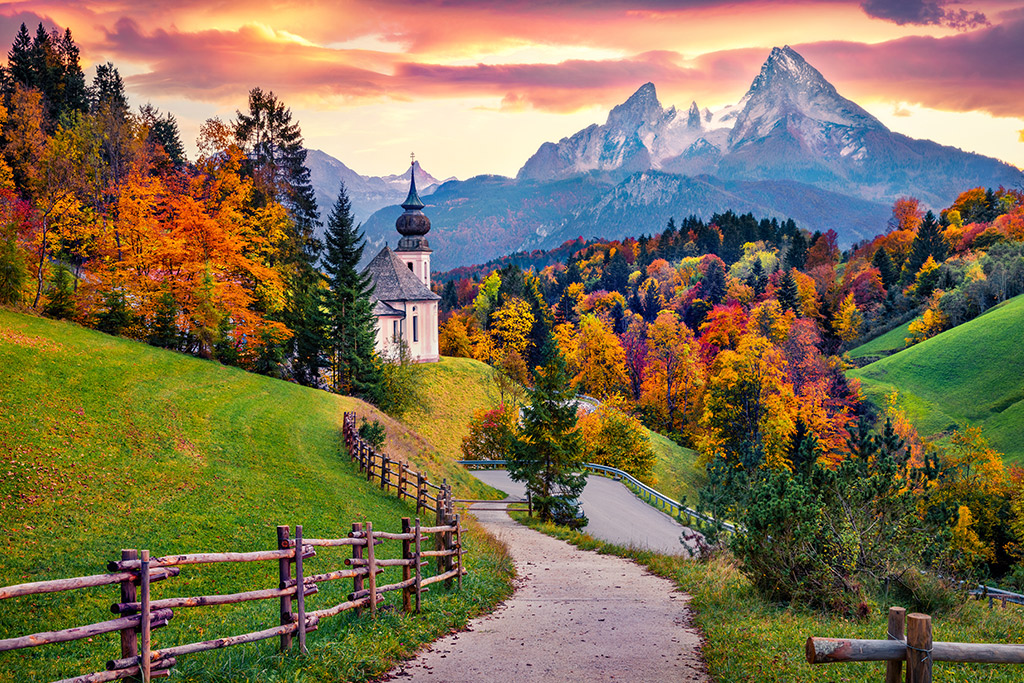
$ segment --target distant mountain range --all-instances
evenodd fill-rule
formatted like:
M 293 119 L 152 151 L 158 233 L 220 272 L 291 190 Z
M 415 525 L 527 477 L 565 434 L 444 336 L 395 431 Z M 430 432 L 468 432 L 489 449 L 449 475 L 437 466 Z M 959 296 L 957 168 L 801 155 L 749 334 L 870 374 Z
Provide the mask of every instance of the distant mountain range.
M 844 246 L 883 231 L 894 199 L 914 195 L 933 208 L 947 207 L 961 191 L 975 186 L 1011 187 L 1024 182 L 1021 170 L 995 159 L 895 133 L 854 102 L 842 97 L 820 73 L 789 46 L 773 49 L 741 101 L 713 112 L 694 103 L 684 112 L 660 105 L 654 84 L 646 82 L 626 102 L 613 108 L 604 125 L 594 125 L 556 143 L 544 143 L 526 162 L 515 178 L 485 176 L 440 184 L 425 201 L 433 227 L 429 239 L 435 251 L 433 265 L 439 270 L 480 262 L 514 251 L 552 247 L 577 236 L 610 238 L 661 231 L 669 217 L 694 214 L 706 219 L 720 211 L 752 212 L 757 217 L 791 217 L 808 230 L 836 229 Z M 371 252 L 397 238 L 393 223 L 402 210 L 393 204 L 376 212 L 364 224 Z M 395 205 L 405 194 L 397 189 Z
M 357 223 L 364 222 L 375 212 L 384 207 L 397 204 L 405 199 L 409 190 L 410 168 L 400 174 L 384 176 L 362 176 L 337 159 L 320 150 L 307 150 L 306 164 L 309 169 L 311 181 L 322 220 L 326 221 L 337 199 L 340 184 L 344 181 Z M 429 195 L 444 181 L 440 181 L 423 169 L 417 160 L 415 167 L 417 187 L 421 196 Z

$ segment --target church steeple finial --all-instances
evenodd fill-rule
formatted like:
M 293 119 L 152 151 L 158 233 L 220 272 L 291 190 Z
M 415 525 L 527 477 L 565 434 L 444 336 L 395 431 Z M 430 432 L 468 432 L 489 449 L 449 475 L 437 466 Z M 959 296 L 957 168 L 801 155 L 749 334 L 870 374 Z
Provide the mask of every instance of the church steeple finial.
M 416 163 L 414 153 L 411 157 L 410 178 L 410 188 L 408 196 L 401 206 L 405 211 L 396 221 L 396 228 L 403 237 L 399 244 L 399 250 L 430 250 L 425 237 L 430 229 L 430 220 L 422 211 L 425 205 L 418 195 L 415 182 Z
M 419 210 L 423 209 L 425 205 L 419 197 L 416 189 L 415 178 L 415 154 L 411 152 L 410 156 L 411 160 L 410 175 L 411 180 L 409 193 L 405 202 L 400 206 L 408 211 L 413 210 Z

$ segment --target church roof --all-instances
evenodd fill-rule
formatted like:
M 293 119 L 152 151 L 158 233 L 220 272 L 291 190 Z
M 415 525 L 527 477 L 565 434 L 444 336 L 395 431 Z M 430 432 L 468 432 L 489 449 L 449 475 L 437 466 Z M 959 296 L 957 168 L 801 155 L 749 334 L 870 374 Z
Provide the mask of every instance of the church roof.
M 405 313 L 382 301 L 377 300 L 371 313 L 376 317 L 392 317 L 405 318 Z
M 426 287 L 423 283 L 392 251 L 389 247 L 385 246 L 381 251 L 365 268 L 364 273 L 369 273 L 375 286 L 373 297 L 375 301 L 385 302 L 394 301 L 416 301 L 439 300 L 439 296 Z

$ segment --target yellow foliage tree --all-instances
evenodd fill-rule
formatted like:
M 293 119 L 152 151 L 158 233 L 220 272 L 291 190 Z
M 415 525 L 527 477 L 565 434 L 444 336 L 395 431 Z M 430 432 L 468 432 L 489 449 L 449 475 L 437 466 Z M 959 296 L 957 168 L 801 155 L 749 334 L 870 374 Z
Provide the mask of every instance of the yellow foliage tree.
M 705 393 L 700 450 L 705 461 L 718 456 L 737 463 L 753 455 L 763 468 L 786 468 L 790 467 L 787 454 L 798 408 L 792 387 L 786 379 L 786 361 L 782 351 L 761 335 L 748 333 L 742 337 L 737 349 L 721 351 L 710 369 Z
M 500 348 L 510 349 L 521 355 L 525 353 L 530 343 L 530 333 L 535 321 L 535 317 L 529 304 L 520 298 L 510 298 L 499 308 L 493 312 L 491 333 L 496 346 Z
M 606 323 L 594 315 L 588 314 L 582 317 L 569 364 L 574 375 L 572 383 L 579 391 L 604 400 L 612 397 L 625 395 L 628 387 L 628 379 L 625 366 L 625 356 L 620 340 L 611 331 Z
M 835 329 L 838 336 L 845 342 L 851 342 L 859 337 L 864 321 L 863 316 L 856 304 L 854 293 L 851 291 L 843 300 L 837 313 L 835 320 Z

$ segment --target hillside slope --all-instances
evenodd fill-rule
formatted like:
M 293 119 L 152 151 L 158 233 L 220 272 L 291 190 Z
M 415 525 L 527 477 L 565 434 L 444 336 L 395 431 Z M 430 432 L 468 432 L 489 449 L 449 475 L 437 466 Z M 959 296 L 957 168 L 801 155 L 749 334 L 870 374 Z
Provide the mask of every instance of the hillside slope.
M 485 494 L 481 484 L 437 453 L 425 439 L 364 403 L 98 333 L 69 324 L 0 311 L 0 531 L 7 547 L 0 555 L 0 585 L 95 573 L 122 548 L 148 548 L 156 554 L 272 548 L 277 524 L 304 524 L 306 536 L 343 535 L 354 521 L 369 519 L 387 530 L 397 529 L 401 516 L 415 516 L 415 510 L 367 484 L 345 455 L 340 433 L 343 412 L 350 409 L 387 423 L 389 453 L 409 460 L 436 481 L 446 476 L 460 498 Z M 503 596 L 506 582 L 493 565 L 497 555 L 482 536 L 473 535 L 470 558 L 477 566 L 463 595 L 430 594 L 440 607 L 437 617 L 418 624 L 415 635 L 374 644 L 372 656 L 351 646 L 361 626 L 347 627 L 344 616 L 327 624 L 309 641 L 315 656 L 304 662 L 271 657 L 275 645 L 265 643 L 183 658 L 177 670 L 181 680 L 268 680 L 268 675 L 303 681 L 360 679 L 380 672 L 381 656 L 392 658 L 460 622 L 466 614 Z M 80 625 L 106 619 L 115 593 L 109 587 L 0 602 L 0 633 L 13 635 Z M 0 654 L 0 681 L 48 680 L 98 670 L 117 649 L 115 633 L 87 646 L 69 643 Z M 186 611 L 156 637 L 163 646 L 250 631 L 276 623 L 278 606 L 272 600 L 231 607 Z M 180 577 L 157 585 L 158 597 L 226 593 L 277 584 L 276 568 L 267 563 L 186 568 Z M 350 586 L 325 584 L 313 599 L 318 608 L 339 602 Z M 345 556 L 336 554 L 320 562 L 334 567 Z
M 862 380 L 865 393 L 878 403 L 894 389 L 899 391 L 909 416 L 924 436 L 938 436 L 965 422 L 980 426 L 993 447 L 1005 454 L 1007 463 L 1024 463 L 1024 320 L 1024 296 L 1018 296 L 992 309 L 980 317 L 919 344 L 850 372 L 851 376 Z

